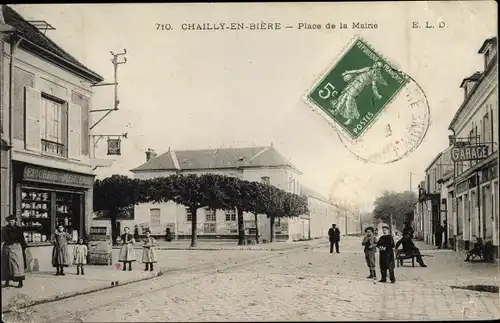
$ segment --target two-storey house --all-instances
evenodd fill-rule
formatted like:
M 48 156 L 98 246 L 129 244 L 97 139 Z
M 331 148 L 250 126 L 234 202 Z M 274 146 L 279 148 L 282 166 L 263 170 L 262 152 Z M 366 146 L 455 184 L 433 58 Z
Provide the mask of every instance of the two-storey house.
M 91 104 L 91 85 L 101 82 L 103 78 L 83 65 L 10 7 L 2 4 L 1 9 L 4 22 L 13 29 L 2 39 L 1 68 L 2 144 L 11 148 L 5 152 L 2 148 L 2 214 L 11 213 L 17 216 L 19 223 L 25 229 L 25 237 L 30 247 L 31 254 L 42 262 L 50 260 L 50 252 L 42 252 L 44 246 L 50 246 L 50 236 L 58 224 L 63 224 L 74 240 L 88 232 L 93 211 L 92 196 L 94 177 L 90 159 L 89 125 Z
M 454 198 L 456 204 L 457 216 L 457 241 L 459 249 L 469 249 L 474 236 L 481 237 L 497 246 L 499 237 L 498 186 L 498 82 L 497 49 L 498 45 L 496 36 L 486 40 L 477 52 L 483 56 L 484 70 L 464 79 L 460 86 L 464 89 L 464 100 L 449 125 L 449 129 L 453 134 L 450 138 L 454 146 L 475 146 L 480 145 L 487 146 L 487 157 L 459 161 L 455 163 Z
M 135 178 L 142 179 L 148 179 L 158 177 L 164 177 L 174 174 L 203 174 L 210 173 L 236 177 L 243 180 L 261 182 L 295 194 L 300 194 L 300 183 L 299 178 L 302 173 L 271 145 L 267 147 L 226 148 L 197 150 L 170 150 L 156 157 L 149 150 L 146 154 L 147 162 L 131 170 Z M 161 204 L 147 203 L 140 204 L 135 207 L 133 220 L 122 219 L 119 223 L 121 229 L 125 226 L 132 227 L 136 225 L 144 228 L 149 228 L 153 235 L 164 235 L 167 226 L 176 237 L 181 239 L 190 237 L 192 216 L 185 207 L 170 202 Z M 237 238 L 238 231 L 236 210 L 225 211 L 221 210 L 199 209 L 197 216 L 198 233 L 201 238 Z M 301 219 L 284 219 L 276 220 L 276 240 L 292 240 L 301 229 Z M 259 231 L 263 239 L 270 239 L 270 220 L 264 215 L 258 215 L 258 221 Z M 255 229 L 256 225 L 253 214 L 244 213 L 245 228 L 248 233 Z

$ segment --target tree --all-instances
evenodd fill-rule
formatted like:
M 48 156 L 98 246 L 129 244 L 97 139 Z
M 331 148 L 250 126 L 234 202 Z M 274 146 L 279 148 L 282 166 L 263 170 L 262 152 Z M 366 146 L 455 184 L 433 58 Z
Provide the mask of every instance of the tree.
M 375 206 L 373 212 L 374 219 L 378 219 L 383 221 L 390 222 L 391 215 L 392 215 L 393 226 L 402 230 L 404 222 L 413 219 L 414 206 L 417 201 L 417 197 L 416 194 L 410 191 L 400 192 L 388 191 L 384 191 L 382 195 L 375 200 Z
M 114 242 L 119 233 L 116 232 L 117 226 L 117 220 L 120 215 L 129 211 L 135 205 L 141 201 L 142 190 L 139 180 L 130 178 L 122 175 L 113 175 L 113 176 L 100 180 L 96 180 L 94 183 L 93 198 L 94 212 L 98 212 L 111 220 L 111 233 Z

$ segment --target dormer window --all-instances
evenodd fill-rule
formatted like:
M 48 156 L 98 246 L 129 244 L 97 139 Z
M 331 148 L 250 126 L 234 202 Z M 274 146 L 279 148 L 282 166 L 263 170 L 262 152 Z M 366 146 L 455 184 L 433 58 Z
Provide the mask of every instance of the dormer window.
M 486 50 L 484 54 L 485 60 L 485 69 L 486 69 L 490 61 L 490 50 L 488 50 L 490 49 Z

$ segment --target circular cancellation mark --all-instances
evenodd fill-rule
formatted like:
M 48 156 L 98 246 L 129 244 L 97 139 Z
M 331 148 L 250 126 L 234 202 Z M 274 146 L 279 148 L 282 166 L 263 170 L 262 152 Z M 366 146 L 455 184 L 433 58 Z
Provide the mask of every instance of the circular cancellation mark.
M 336 124 L 337 132 L 341 141 L 348 150 L 358 158 L 366 162 L 381 164 L 389 164 L 405 158 L 418 148 L 424 139 L 430 125 L 430 111 L 427 98 L 421 87 L 417 84 L 415 80 L 408 76 L 409 80 L 408 82 L 385 108 L 378 118 L 368 130 L 359 139 L 351 139 L 338 124 Z

